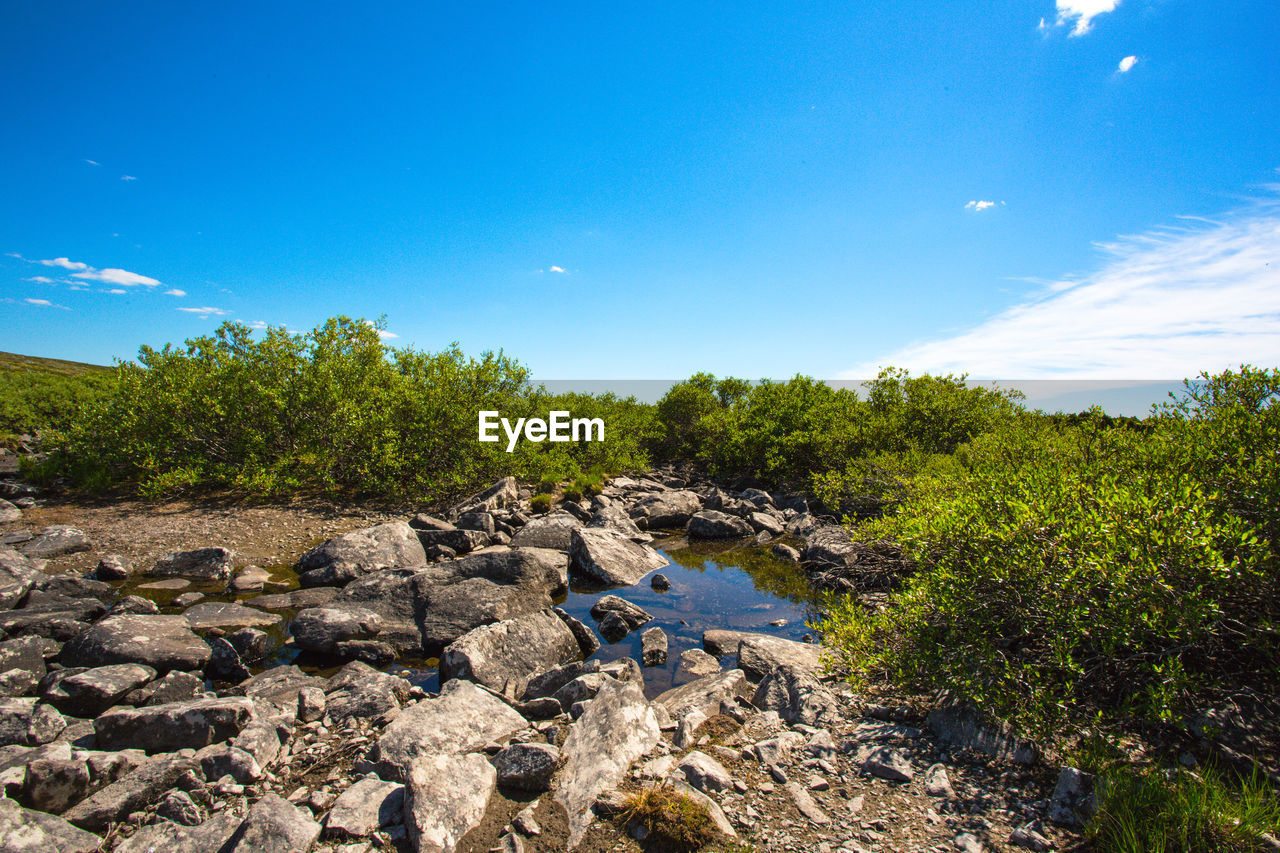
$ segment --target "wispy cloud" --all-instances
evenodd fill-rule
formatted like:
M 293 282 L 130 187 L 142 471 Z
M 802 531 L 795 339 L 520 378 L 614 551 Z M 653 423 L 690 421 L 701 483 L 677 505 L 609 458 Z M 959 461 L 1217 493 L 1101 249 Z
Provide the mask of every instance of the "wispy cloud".
M 559 266 L 554 265 L 549 268 L 549 272 L 554 273 L 563 274 L 567 271 L 565 269 Z
M 1123 58 L 1118 65 L 1118 72 L 1122 74 L 1129 72 L 1138 62 L 1138 58 L 1134 55 L 1130 55 Z
M 997 205 L 1004 205 L 1005 201 L 998 202 L 986 200 L 971 200 L 965 204 L 965 209 L 972 210 L 978 212 L 984 211 Z
M 74 262 L 65 257 L 52 259 L 40 260 L 37 262 L 45 266 L 58 267 L 74 271 L 80 271 L 92 269 L 88 265 L 80 262 Z
M 1052 283 L 1038 296 L 1010 308 L 970 330 L 947 338 L 915 344 L 853 367 L 843 375 L 848 378 L 872 377 L 882 365 L 902 366 L 915 372 L 966 373 L 982 378 L 1177 379 L 1244 363 L 1280 365 L 1280 201 L 1273 197 L 1215 219 L 1188 219 L 1189 225 L 1158 229 L 1101 246 L 1108 256 L 1101 268 L 1085 277 Z
M 174 309 L 178 311 L 199 315 L 202 319 L 211 316 L 226 316 L 229 312 L 219 308 L 207 307 L 181 307 Z
M 24 302 L 31 305 L 39 307 L 47 307 L 56 308 L 64 310 L 71 310 L 65 306 L 53 303 L 49 300 L 41 298 L 26 298 Z
M 186 292 L 180 289 L 174 288 L 164 292 L 164 295 L 167 295 L 177 297 L 184 297 L 188 294 Z
M 33 276 L 24 280 L 32 282 L 47 284 L 54 284 L 56 283 L 54 279 L 44 276 Z
M 127 286 L 134 286 L 143 285 L 149 287 L 153 287 L 160 284 L 159 280 L 121 269 L 109 268 L 99 270 L 92 268 L 83 272 L 73 273 L 71 277 L 87 280 L 100 281 L 106 283 Z
M 118 295 L 123 295 L 129 292 L 123 289 L 115 288 L 117 289 L 111 289 L 107 291 L 109 294 Z
M 83 162 L 93 166 L 100 166 L 101 164 L 93 159 L 83 158 Z
M 1056 24 L 1061 25 L 1069 25 L 1075 22 L 1070 36 L 1081 36 L 1091 31 L 1093 18 L 1099 15 L 1114 11 L 1119 4 L 1121 0 L 1056 0 L 1056 6 L 1058 14 Z
M 135 181 L 137 180 L 137 177 L 130 175 L 125 174 L 120 177 L 120 180 L 128 182 Z

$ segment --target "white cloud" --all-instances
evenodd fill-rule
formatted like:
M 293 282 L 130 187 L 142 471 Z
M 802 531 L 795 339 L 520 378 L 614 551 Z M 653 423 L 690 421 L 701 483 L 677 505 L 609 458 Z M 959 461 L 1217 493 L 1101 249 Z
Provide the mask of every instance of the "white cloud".
M 914 344 L 851 368 L 845 378 L 873 377 L 881 365 L 895 365 L 919 373 L 967 373 L 980 378 L 1177 379 L 1245 363 L 1267 366 L 1280 365 L 1280 201 L 1271 198 L 1215 220 L 1193 220 L 1195 224 L 1156 230 L 1101 246 L 1109 257 L 1100 269 L 1081 278 L 1052 283 L 1039 295 L 1009 308 L 972 329 L 947 338 Z
M 35 276 L 25 279 L 28 281 L 47 284 L 56 284 L 55 280 L 45 276 Z
M 965 209 L 980 212 L 995 206 L 998 204 L 1002 205 L 1006 204 L 1003 201 L 999 202 L 984 200 L 971 200 L 965 204 Z
M 125 289 L 111 289 L 107 291 L 109 294 L 120 295 L 126 294 L 127 292 Z
M 180 289 L 174 288 L 164 292 L 164 295 L 168 295 L 176 297 L 184 297 L 187 295 L 186 292 Z
M 87 280 L 100 281 L 106 283 L 127 286 L 143 285 L 151 287 L 161 284 L 158 280 L 121 269 L 109 268 L 98 270 L 91 268 L 83 272 L 73 273 L 72 277 Z
M 250 328 L 258 330 L 266 329 L 269 325 L 264 321 L 260 320 L 256 320 L 249 324 Z
M 1118 65 L 1118 72 L 1122 74 L 1129 72 L 1138 62 L 1138 58 L 1134 55 L 1130 55 L 1123 58 Z
M 395 333 L 391 332 L 387 330 L 378 330 L 378 334 L 381 339 L 394 339 L 399 337 L 399 335 Z
M 120 180 L 129 182 L 138 180 L 135 176 L 125 174 L 121 176 Z
M 100 163 L 91 159 L 83 158 L 83 162 L 93 166 L 100 166 Z
M 43 265 L 61 267 L 69 270 L 80 271 L 92 269 L 88 265 L 80 262 L 74 262 L 65 257 L 37 261 Z
M 1112 12 L 1119 4 L 1121 0 L 1056 0 L 1056 6 L 1058 14 L 1057 25 L 1071 24 L 1074 20 L 1074 27 L 1070 35 L 1075 36 L 1082 36 L 1091 30 L 1093 18 L 1101 14 Z
M 57 308 L 63 310 L 71 310 L 66 306 L 61 305 L 51 302 L 50 300 L 39 298 L 25 298 L 25 303 L 35 306 Z
M 563 274 L 567 271 L 562 267 L 553 265 L 549 268 L 549 272 Z
M 212 316 L 225 316 L 230 312 L 214 307 L 180 307 L 175 310 L 198 315 L 203 319 Z

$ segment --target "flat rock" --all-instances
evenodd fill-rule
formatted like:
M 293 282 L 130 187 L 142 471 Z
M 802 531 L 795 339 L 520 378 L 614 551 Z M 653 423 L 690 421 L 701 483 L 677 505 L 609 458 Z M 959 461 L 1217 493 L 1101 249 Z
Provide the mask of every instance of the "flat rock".
M 0 499 L 0 523 L 5 523 L 17 521 L 22 518 L 22 510 L 8 500 Z
M 234 551 L 220 547 L 209 547 L 199 549 L 171 552 L 161 557 L 146 573 L 149 577 L 177 577 L 220 580 L 226 580 L 231 576 Z
M 221 849 L 220 853 L 306 853 L 312 848 L 319 836 L 321 828 L 307 809 L 294 806 L 275 793 L 269 793 L 252 806 L 240 826 Z
M 130 692 L 151 682 L 157 674 L 155 669 L 139 664 L 116 664 L 88 669 L 59 680 L 42 697 L 64 713 L 79 717 L 92 718 L 109 708 Z
M 227 602 L 201 602 L 187 609 L 182 614 L 192 629 L 204 629 L 213 628 L 232 629 L 246 627 L 271 627 L 279 624 L 282 620 L 279 615 L 266 613 L 237 603 Z
M 579 528 L 572 531 L 570 548 L 571 570 L 588 583 L 606 586 L 632 586 L 652 571 L 669 565 L 667 559 L 650 547 L 633 542 L 621 534 L 609 528 Z
M 531 547 L 568 551 L 571 544 L 571 534 L 573 530 L 583 527 L 583 522 L 568 512 L 558 511 L 546 515 L 533 518 L 512 537 L 511 545 L 516 548 Z
M 0 842 L 7 853 L 95 853 L 100 847 L 102 839 L 91 833 L 78 828 L 61 817 L 24 808 L 8 798 L 0 797 Z
M 779 665 L 788 665 L 798 670 L 817 672 L 822 670 L 822 646 L 793 641 L 766 635 L 748 635 L 743 638 L 738 649 L 738 668 L 742 669 L 752 681 L 759 681 Z
M 114 853 L 156 853 L 161 850 L 173 853 L 191 851 L 219 851 L 241 824 L 242 818 L 228 809 L 214 815 L 199 825 L 187 827 L 164 819 L 140 828 L 128 838 L 121 841 L 115 848 Z
M 577 640 L 563 621 L 548 609 L 473 629 L 445 648 L 440 659 L 440 676 L 443 680 L 462 678 L 478 682 L 514 699 L 522 695 L 530 678 L 578 657 L 580 652 Z
M 254 703 L 246 697 L 220 697 L 169 703 L 138 708 L 120 707 L 98 716 L 94 722 L 95 746 L 100 749 L 140 748 L 148 752 L 170 752 L 186 748 L 196 749 L 232 738 L 248 725 L 254 714 Z
M 715 674 L 721 671 L 720 661 L 714 656 L 700 649 L 693 648 L 685 650 L 680 654 L 676 674 L 677 681 L 687 681 Z
M 163 673 L 173 669 L 188 670 L 202 670 L 212 654 L 209 646 L 191 631 L 184 616 L 160 615 L 122 615 L 105 617 L 83 633 L 64 644 L 59 660 L 65 665 L 91 667 L 123 663 L 140 663 Z
M 673 719 L 678 721 L 692 711 L 696 710 L 708 718 L 719 713 L 721 702 L 732 704 L 739 698 L 744 698 L 750 694 L 750 685 L 741 669 L 733 669 L 706 676 L 664 692 L 655 699 L 655 703 L 663 705 Z
M 715 510 L 703 510 L 690 517 L 687 526 L 687 531 L 690 538 L 701 539 L 729 539 L 750 536 L 755 532 L 751 524 L 744 519 Z
M 496 787 L 497 774 L 493 767 L 483 756 L 472 753 L 435 755 L 416 759 L 409 768 L 404 800 L 404 821 L 413 849 L 419 853 L 452 853 L 463 836 L 483 819 L 489 799 Z
M 41 574 L 35 562 L 8 545 L 0 544 L 0 610 L 15 607 L 27 594 Z
M 64 813 L 66 820 L 84 829 L 98 830 L 113 822 L 119 821 L 158 799 L 175 785 L 179 778 L 189 773 L 199 775 L 199 766 L 195 759 L 169 756 L 158 756 L 144 762 L 116 781 L 96 791 Z
M 263 609 L 272 610 L 298 610 L 314 607 L 322 606 L 337 596 L 340 590 L 334 587 L 315 587 L 304 589 L 300 589 L 285 593 L 261 595 L 248 600 L 247 604 Z
M 656 714 L 644 696 L 640 685 L 632 681 L 621 682 L 608 679 L 573 726 L 562 748 L 564 764 L 559 774 L 554 797 L 567 810 L 569 826 L 568 849 L 577 847 L 593 818 L 592 807 L 601 793 L 617 787 L 624 779 L 631 764 L 654 747 L 661 735 Z
M 419 757 L 472 751 L 526 727 L 524 718 L 498 697 L 468 681 L 456 679 L 446 683 L 437 698 L 423 700 L 404 710 L 386 727 L 368 755 L 372 768 L 385 780 L 404 781 L 410 764 Z
M 51 525 L 38 530 L 33 538 L 22 544 L 19 550 L 25 557 L 37 559 L 51 559 L 61 556 L 90 550 L 92 543 L 89 537 L 81 529 L 68 525 Z
M 299 560 L 298 569 L 302 586 L 343 585 L 367 573 L 390 568 L 414 568 L 427 566 L 427 558 L 416 531 L 405 522 L 397 521 L 353 531 L 331 539 L 305 553 Z
M 763 634 L 744 631 L 721 629 L 711 629 L 703 632 L 702 639 L 703 648 L 710 654 L 720 658 L 730 655 L 736 655 L 740 644 L 743 639 L 751 637 L 768 636 Z
M 326 836 L 358 838 L 370 836 L 381 827 L 393 824 L 399 819 L 403 811 L 405 789 L 403 784 L 385 781 L 370 773 L 357 781 L 335 799 L 324 819 L 324 831 Z

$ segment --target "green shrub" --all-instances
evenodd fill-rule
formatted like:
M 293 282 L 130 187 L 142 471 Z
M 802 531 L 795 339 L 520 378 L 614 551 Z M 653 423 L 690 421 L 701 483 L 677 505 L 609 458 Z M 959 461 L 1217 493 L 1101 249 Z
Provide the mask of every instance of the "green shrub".
M 535 495 L 531 499 L 531 511 L 537 514 L 542 514 L 547 512 L 555 502 L 555 498 L 553 495 L 544 493 Z
M 558 488 L 559 482 L 554 476 L 544 476 L 539 482 L 536 488 L 536 494 L 553 494 Z
M 583 496 L 583 492 L 576 484 L 565 487 L 562 492 L 562 497 L 567 500 L 575 502 L 580 501 Z

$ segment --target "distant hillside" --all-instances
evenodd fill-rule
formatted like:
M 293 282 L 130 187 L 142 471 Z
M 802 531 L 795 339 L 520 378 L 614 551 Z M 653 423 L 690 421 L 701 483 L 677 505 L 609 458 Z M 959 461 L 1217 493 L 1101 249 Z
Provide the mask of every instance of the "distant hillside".
M 22 355 L 0 351 L 0 373 L 40 373 L 65 376 L 71 376 L 108 370 L 107 366 L 64 360 Z

